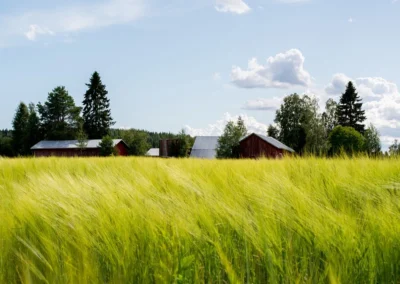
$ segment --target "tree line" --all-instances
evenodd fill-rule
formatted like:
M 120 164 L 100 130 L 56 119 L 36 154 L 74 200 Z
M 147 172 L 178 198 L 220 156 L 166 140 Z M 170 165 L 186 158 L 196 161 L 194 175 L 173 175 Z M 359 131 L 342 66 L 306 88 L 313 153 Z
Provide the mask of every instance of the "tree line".
M 160 139 L 179 139 L 179 148 L 174 151 L 178 157 L 187 157 L 195 140 L 182 130 L 179 134 L 150 132 L 143 130 L 131 129 L 127 130 L 111 129 L 115 122 L 112 117 L 108 92 L 98 72 L 93 72 L 82 100 L 82 107 L 76 105 L 74 99 L 63 86 L 56 87 L 49 93 L 45 102 L 36 104 L 32 103 L 28 104 L 21 102 L 18 106 L 12 122 L 13 130 L 0 130 L 0 156 L 31 156 L 30 148 L 41 140 L 77 140 L 80 148 L 85 148 L 85 144 L 88 139 L 103 139 L 101 144 L 104 148 L 104 155 L 113 155 L 112 139 L 121 138 L 126 142 L 129 148 L 129 155 L 143 156 L 150 148 L 158 148 Z M 285 97 L 275 116 L 274 125 L 269 125 L 267 135 L 277 139 L 293 149 L 300 155 L 310 154 L 323 156 L 344 153 L 349 154 L 366 153 L 371 156 L 382 155 L 379 134 L 375 126 L 371 124 L 366 128 L 364 123 L 366 119 L 362 101 L 353 83 L 349 82 L 338 103 L 331 98 L 326 102 L 324 112 L 320 113 L 317 99 L 305 95 L 301 96 L 296 93 Z M 239 158 L 239 140 L 247 134 L 247 130 L 243 120 L 239 117 L 238 122 L 228 122 L 219 141 L 217 151 L 217 158 Z M 385 154 L 395 155 L 400 154 L 400 145 L 397 139 Z
M 12 123 L 12 130 L 0 130 L 0 156 L 31 156 L 31 147 L 42 140 L 78 140 L 78 148 L 85 148 L 88 139 L 102 139 L 101 146 L 101 154 L 106 155 L 114 154 L 112 139 L 120 138 L 127 142 L 129 155 L 144 155 L 152 147 L 158 147 L 160 139 L 182 139 L 182 152 L 187 154 L 193 140 L 182 131 L 180 134 L 148 132 L 144 130 L 131 129 L 127 130 L 111 129 L 115 122 L 112 117 L 108 92 L 98 72 L 93 72 L 82 100 L 82 107 L 77 106 L 73 98 L 64 86 L 58 86 L 49 93 L 45 102 L 36 104 L 32 103 L 28 105 L 22 102 L 18 105 Z
M 378 132 L 375 126 L 370 124 L 367 129 L 364 123 L 366 119 L 362 101 L 353 83 L 349 82 L 344 93 L 341 96 L 339 102 L 329 99 L 326 103 L 325 110 L 322 114 L 317 110 L 319 109 L 317 100 L 306 95 L 300 96 L 297 94 L 293 94 L 285 98 L 281 106 L 276 112 L 275 125 L 270 125 L 268 131 L 268 135 L 276 138 L 290 147 L 300 154 L 327 155 L 336 155 L 342 152 L 349 154 L 353 154 L 364 152 L 370 155 L 377 155 L 381 154 L 381 145 Z
M 362 101 L 353 83 L 349 81 L 345 91 L 337 102 L 330 98 L 326 103 L 324 112 L 320 113 L 317 99 L 306 95 L 301 96 L 295 93 L 285 97 L 275 116 L 274 125 L 269 125 L 267 135 L 280 141 L 295 150 L 297 154 L 302 155 L 331 156 L 343 153 L 349 155 L 365 153 L 371 156 L 378 156 L 383 155 L 378 130 L 372 123 L 366 128 L 364 123 L 366 119 Z M 220 138 L 217 150 L 217 158 L 237 158 L 240 139 L 246 135 L 247 131 L 240 116 L 237 122 L 229 122 L 226 126 L 223 134 Z M 385 154 L 392 155 L 400 153 L 400 144 L 396 141 Z

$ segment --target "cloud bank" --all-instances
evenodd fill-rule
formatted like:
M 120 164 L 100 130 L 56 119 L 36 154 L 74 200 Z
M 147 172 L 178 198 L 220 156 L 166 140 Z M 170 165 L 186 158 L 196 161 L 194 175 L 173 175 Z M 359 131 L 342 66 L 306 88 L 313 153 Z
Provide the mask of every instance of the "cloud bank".
M 6 28 L 8 36 L 13 35 L 23 35 L 29 40 L 36 40 L 39 36 L 52 35 L 60 33 L 70 33 L 121 24 L 129 23 L 138 19 L 144 15 L 145 9 L 144 0 L 110 0 L 86 4 L 86 3 L 50 9 L 31 11 L 18 15 L 3 17 L 1 21 L 2 26 Z
M 295 86 L 301 86 L 308 87 L 311 83 L 311 75 L 305 70 L 304 66 L 305 58 L 299 49 L 292 49 L 268 58 L 266 64 L 260 64 L 256 58 L 249 59 L 247 70 L 236 66 L 233 67 L 231 73 L 231 79 L 233 84 L 240 88 L 289 88 Z
M 215 8 L 218 12 L 227 13 L 240 14 L 244 14 L 250 12 L 250 8 L 244 1 L 240 0 L 216 0 Z
M 198 136 L 220 136 L 223 132 L 226 125 L 229 121 L 237 121 L 239 115 L 234 116 L 229 113 L 225 113 L 222 119 L 218 120 L 214 123 L 210 124 L 204 128 L 193 128 L 187 125 L 184 128 L 186 132 L 193 137 Z M 259 122 L 253 117 L 249 116 L 245 114 L 240 114 L 249 132 L 254 133 L 252 132 L 261 134 L 266 135 L 268 126 L 264 124 Z

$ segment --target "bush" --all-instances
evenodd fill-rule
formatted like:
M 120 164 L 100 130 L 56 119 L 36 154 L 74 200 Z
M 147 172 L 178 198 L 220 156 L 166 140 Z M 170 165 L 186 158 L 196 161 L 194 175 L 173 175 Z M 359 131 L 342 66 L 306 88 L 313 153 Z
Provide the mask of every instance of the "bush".
M 329 141 L 331 145 L 331 151 L 333 155 L 336 155 L 343 151 L 347 154 L 350 155 L 363 151 L 364 147 L 364 142 L 365 140 L 363 136 L 353 128 L 349 127 L 338 126 L 334 128 L 329 137 Z

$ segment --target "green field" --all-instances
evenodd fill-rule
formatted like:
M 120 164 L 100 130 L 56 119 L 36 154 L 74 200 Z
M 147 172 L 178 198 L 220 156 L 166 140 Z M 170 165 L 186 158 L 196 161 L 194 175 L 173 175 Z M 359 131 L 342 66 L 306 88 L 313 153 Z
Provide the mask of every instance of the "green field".
M 131 158 L 52 159 L 0 159 L 0 283 L 400 283 L 400 160 L 344 159 L 296 159 L 248 161 L 215 161 Z

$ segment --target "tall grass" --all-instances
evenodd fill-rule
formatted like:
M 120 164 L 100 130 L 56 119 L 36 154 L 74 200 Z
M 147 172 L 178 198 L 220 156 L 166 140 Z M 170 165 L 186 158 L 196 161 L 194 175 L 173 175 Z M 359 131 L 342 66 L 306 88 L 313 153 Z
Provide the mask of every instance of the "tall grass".
M 400 283 L 400 160 L 340 159 L 297 159 L 246 161 L 171 160 L 130 158 L 53 159 L 32 159 L 0 160 L 0 283 L 297 283 Z

